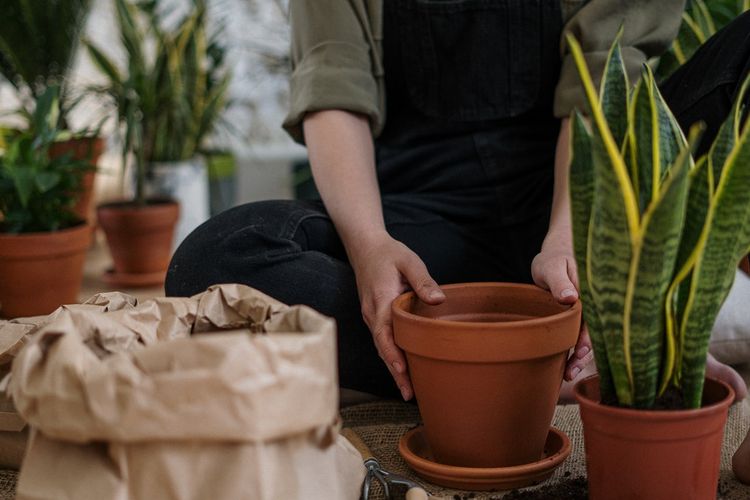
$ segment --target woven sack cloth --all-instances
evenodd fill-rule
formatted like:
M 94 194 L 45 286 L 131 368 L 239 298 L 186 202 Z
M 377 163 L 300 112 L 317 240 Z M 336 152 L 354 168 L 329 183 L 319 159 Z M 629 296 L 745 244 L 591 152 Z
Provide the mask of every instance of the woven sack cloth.
M 99 295 L 82 306 L 65 306 L 29 335 L 13 364 L 9 389 L 18 410 L 33 429 L 17 487 L 18 499 L 192 499 L 219 498 L 352 500 L 358 498 L 364 474 L 360 455 L 339 433 L 335 322 L 304 306 L 289 307 L 246 286 L 221 284 L 191 298 L 160 298 L 141 303 L 120 294 Z

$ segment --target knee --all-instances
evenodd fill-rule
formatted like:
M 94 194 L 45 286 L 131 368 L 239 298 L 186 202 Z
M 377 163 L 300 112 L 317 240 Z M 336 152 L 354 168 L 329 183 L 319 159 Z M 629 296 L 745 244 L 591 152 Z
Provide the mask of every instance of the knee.
M 285 255 L 296 251 L 298 246 L 290 237 L 294 227 L 294 220 L 311 208 L 298 201 L 284 200 L 250 203 L 225 211 L 196 228 L 180 245 L 173 255 L 166 277 L 165 290 L 167 295 L 186 296 L 201 292 L 208 286 L 222 282 L 237 282 L 255 266 L 268 260 L 277 255 Z

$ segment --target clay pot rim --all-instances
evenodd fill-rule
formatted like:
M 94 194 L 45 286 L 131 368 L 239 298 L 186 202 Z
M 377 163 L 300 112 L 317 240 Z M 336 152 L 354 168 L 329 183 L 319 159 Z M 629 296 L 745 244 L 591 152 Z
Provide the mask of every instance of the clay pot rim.
M 87 228 L 87 229 L 92 231 L 96 228 L 86 221 L 81 221 L 72 226 L 52 231 L 22 232 L 24 233 L 9 233 L 0 231 L 0 238 L 36 238 L 54 235 L 59 235 L 67 233 L 73 233 L 81 231 Z
M 504 321 L 496 322 L 476 322 L 449 320 L 426 317 L 409 312 L 405 307 L 415 294 L 414 290 L 402 294 L 392 302 L 392 314 L 399 317 L 405 321 L 420 323 L 437 327 L 468 328 L 479 330 L 496 330 L 499 325 L 522 328 L 541 325 L 564 320 L 571 316 L 580 315 L 582 306 L 579 299 L 565 310 L 558 313 L 530 319 Z M 448 290 L 472 287 L 477 288 L 499 288 L 525 290 L 546 294 L 550 292 L 535 285 L 503 282 L 471 282 L 440 285 L 441 290 Z
M 608 412 L 621 418 L 641 420 L 645 419 L 657 421 L 682 420 L 705 415 L 709 413 L 719 412 L 731 405 L 735 397 L 735 393 L 732 387 L 724 381 L 711 377 L 705 377 L 705 381 L 710 381 L 723 387 L 727 392 L 726 397 L 710 405 L 694 409 L 658 410 L 624 408 L 607 405 L 589 398 L 582 393 L 583 386 L 598 378 L 598 374 L 594 374 L 576 383 L 574 387 L 574 396 L 579 405 L 600 412 Z
M 164 207 L 168 207 L 172 205 L 179 205 L 179 202 L 175 199 L 168 197 L 150 197 L 146 199 L 146 204 L 140 207 L 134 199 L 123 199 L 110 201 L 97 205 L 97 211 L 102 210 L 124 211 L 129 210 L 142 210 L 155 209 Z

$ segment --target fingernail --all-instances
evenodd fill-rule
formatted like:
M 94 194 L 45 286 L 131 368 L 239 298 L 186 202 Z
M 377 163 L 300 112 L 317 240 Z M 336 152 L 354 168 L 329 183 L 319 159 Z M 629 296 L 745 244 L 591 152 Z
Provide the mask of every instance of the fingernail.
M 396 372 L 401 373 L 403 373 L 403 366 L 398 362 L 396 361 L 392 363 L 392 366 Z
M 405 387 L 407 386 L 399 386 L 400 391 L 403 399 L 407 402 L 411 397 L 410 391 Z
M 575 290 L 571 289 L 564 289 L 561 293 L 561 298 L 565 298 L 572 297 L 577 295 L 577 293 Z
M 578 358 L 582 358 L 586 356 L 590 351 L 590 348 L 587 346 L 583 346 L 578 352 L 577 356 Z
M 581 368 L 577 367 L 574 367 L 572 370 L 571 375 L 571 379 L 575 379 L 581 371 Z
M 429 298 L 432 300 L 437 300 L 445 298 L 445 296 L 443 292 L 439 290 L 434 290 L 429 294 Z

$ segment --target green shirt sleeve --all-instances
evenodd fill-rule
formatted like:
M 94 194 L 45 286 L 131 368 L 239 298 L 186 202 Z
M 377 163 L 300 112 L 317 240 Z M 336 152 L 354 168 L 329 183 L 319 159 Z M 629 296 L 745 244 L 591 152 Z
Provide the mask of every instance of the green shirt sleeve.
M 554 111 L 556 117 L 567 117 L 574 108 L 585 109 L 585 97 L 574 63 L 565 43 L 565 33 L 572 33 L 581 44 L 587 64 L 596 83 L 600 81 L 610 46 L 621 25 L 624 29 L 621 45 L 624 63 L 631 82 L 639 80 L 642 65 L 652 57 L 662 54 L 671 44 L 679 29 L 686 0 L 590 0 L 577 11 L 568 22 L 564 30 L 561 44 L 563 57 L 560 78 L 555 92 Z
M 368 12 L 363 2 L 354 0 L 291 0 L 290 5 L 292 72 L 290 83 L 290 109 L 283 126 L 295 141 L 304 143 L 302 122 L 306 113 L 328 109 L 339 109 L 369 116 L 374 135 L 382 129 L 384 118 L 381 111 L 377 78 L 383 74 L 378 55 L 371 50 L 374 43 Z

